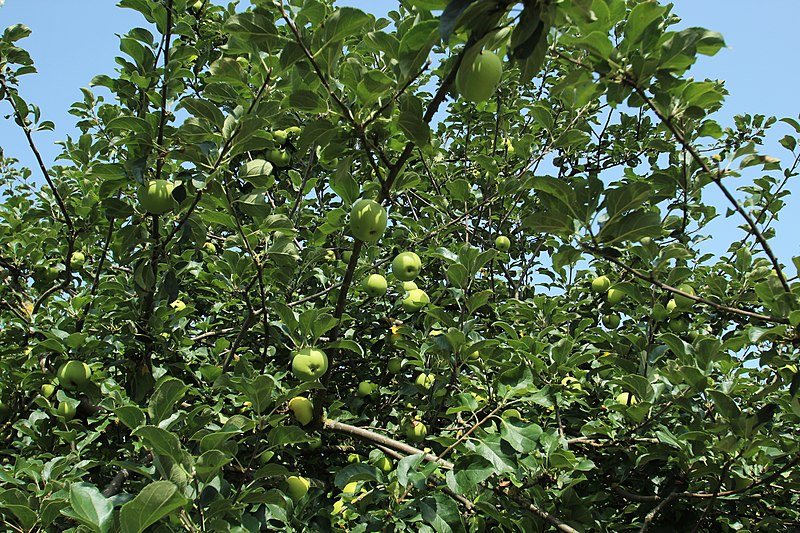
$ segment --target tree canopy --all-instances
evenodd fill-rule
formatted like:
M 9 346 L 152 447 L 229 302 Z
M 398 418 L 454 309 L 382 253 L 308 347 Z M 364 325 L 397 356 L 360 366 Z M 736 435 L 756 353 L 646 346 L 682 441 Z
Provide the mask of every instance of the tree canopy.
M 677 29 L 680 14 L 655 0 L 402 0 L 386 19 L 326 0 L 255 1 L 224 6 L 204 0 L 119 0 L 119 6 L 140 12 L 143 24 L 122 35 L 116 76 L 97 76 L 69 111 L 78 120 L 54 166 L 41 160 L 36 133 L 54 127 L 19 89 L 19 79 L 37 72 L 23 42 L 31 30 L 14 24 L 0 36 L 0 100 L 39 163 L 30 170 L 0 152 L 0 520 L 8 531 L 424 531 L 754 531 L 800 527 L 799 400 L 800 257 L 781 261 L 769 244 L 800 160 L 798 119 L 743 115 L 724 128 L 713 118 L 727 96 L 723 81 L 693 79 L 690 70 L 699 55 L 713 55 L 725 45 L 721 35 L 699 27 Z M 708 223 L 721 216 L 740 229 L 722 256 L 707 253 Z M 772 127 L 784 133 L 778 146 L 763 148 Z

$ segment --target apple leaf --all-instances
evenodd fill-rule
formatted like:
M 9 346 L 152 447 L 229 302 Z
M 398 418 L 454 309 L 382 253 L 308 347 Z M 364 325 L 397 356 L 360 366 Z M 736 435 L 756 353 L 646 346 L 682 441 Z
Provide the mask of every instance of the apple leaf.
M 169 481 L 155 481 L 144 488 L 134 499 L 122 506 L 120 510 L 120 525 L 122 533 L 141 533 L 148 527 L 180 508 L 189 501 L 179 492 L 178 486 Z

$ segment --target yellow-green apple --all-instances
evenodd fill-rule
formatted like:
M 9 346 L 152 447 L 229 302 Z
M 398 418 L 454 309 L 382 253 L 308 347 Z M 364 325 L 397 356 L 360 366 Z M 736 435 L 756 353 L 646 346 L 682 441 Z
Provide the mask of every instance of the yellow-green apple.
M 373 297 L 373 298 L 382 296 L 387 293 L 388 285 L 387 280 L 383 275 L 375 273 L 370 275 L 365 279 L 363 287 L 368 296 Z
M 415 383 L 422 388 L 426 389 L 430 389 L 433 384 L 434 384 L 435 380 L 435 375 L 431 373 L 421 373 L 416 377 Z
M 624 298 L 625 294 L 621 290 L 614 288 L 610 288 L 606 294 L 607 300 L 609 303 L 614 305 L 620 303 Z
M 172 195 L 174 188 L 174 184 L 165 179 L 158 179 L 156 180 L 151 180 L 145 184 L 140 186 L 137 195 L 140 206 L 147 213 L 159 215 L 172 210 L 175 206 L 175 202 Z
M 403 288 L 405 292 L 408 292 L 412 290 L 418 289 L 418 288 L 417 284 L 413 281 L 406 281 L 402 283 Z
M 303 381 L 312 381 L 318 379 L 324 375 L 328 368 L 328 359 L 325 353 L 321 350 L 311 347 L 306 347 L 295 352 L 292 361 L 292 370 L 295 376 Z
M 402 300 L 402 304 L 405 311 L 412 313 L 418 311 L 430 303 L 430 298 L 422 289 L 413 289 L 407 293 L 406 297 Z
M 66 401 L 61 401 L 57 409 L 58 415 L 64 419 L 65 421 L 69 421 L 73 419 L 76 413 L 76 409 L 70 402 Z
M 385 456 L 381 456 L 381 457 L 377 459 L 373 464 L 383 472 L 390 472 L 392 469 L 392 462 L 389 458 Z
M 502 252 L 506 252 L 510 249 L 511 245 L 511 240 L 506 236 L 502 235 L 495 238 L 495 247 L 498 251 Z
M 70 261 L 72 267 L 78 268 L 82 267 L 85 263 L 86 258 L 84 253 L 80 251 L 75 251 L 72 255 Z
M 418 276 L 422 266 L 420 257 L 415 252 L 402 252 L 396 256 L 392 262 L 392 272 L 397 279 L 401 281 L 412 281 Z
M 406 430 L 406 436 L 409 441 L 414 442 L 420 442 L 424 439 L 427 434 L 427 429 L 425 425 L 421 422 L 417 420 L 413 420 L 407 425 Z
M 670 299 L 667 304 L 665 309 L 668 314 L 672 314 L 677 308 L 678 307 L 676 302 L 675 299 Z
M 312 401 L 305 397 L 299 396 L 291 399 L 288 404 L 288 407 L 292 412 L 296 420 L 302 425 L 308 425 L 313 419 L 313 405 Z
M 615 329 L 619 327 L 621 321 L 619 316 L 615 314 L 609 314 L 611 315 L 606 315 L 602 317 L 602 322 L 605 327 L 609 329 Z
M 268 150 L 265 154 L 265 158 L 276 166 L 279 167 L 286 167 L 290 164 L 291 158 L 290 154 L 286 151 L 281 149 L 275 148 L 276 149 Z
M 91 368 L 83 362 L 72 360 L 63 364 L 59 369 L 57 373 L 57 377 L 61 386 L 67 390 L 74 390 L 84 386 L 88 382 L 91 375 Z
M 203 248 L 206 252 L 212 254 L 216 253 L 216 247 L 213 242 L 208 241 L 204 243 Z
M 49 398 L 55 391 L 55 386 L 52 384 L 43 384 L 41 387 L 41 395 L 46 398 Z
M 611 281 L 607 276 L 603 275 L 597 277 L 593 280 L 591 285 L 594 292 L 599 293 L 607 292 L 611 286 Z
M 621 404 L 626 405 L 632 405 L 638 402 L 638 398 L 634 395 L 630 393 L 626 392 L 622 392 L 617 396 L 616 401 Z
M 387 368 L 389 372 L 395 374 L 399 373 L 402 369 L 403 365 L 403 359 L 399 357 L 393 357 L 388 360 Z
M 370 395 L 376 390 L 376 385 L 370 381 L 363 381 L 359 383 L 357 390 L 357 395 L 361 397 L 365 397 Z
M 288 132 L 284 130 L 273 130 L 272 133 L 273 140 L 277 143 L 281 145 L 285 144 L 288 138 Z
M 307 494 L 310 484 L 309 480 L 300 476 L 290 476 L 287 478 L 288 490 L 288 494 L 294 502 L 298 502 L 301 498 Z
M 475 351 L 470 352 L 467 357 L 469 360 L 474 361 L 480 360 L 481 355 L 479 351 L 477 350 L 473 350 Z
M 674 299 L 678 309 L 684 310 L 689 309 L 695 304 L 695 300 L 679 294 L 675 294 Z M 693 296 L 696 294 L 694 289 L 691 285 L 687 284 L 680 284 L 677 288 L 682 291 Z
M 489 99 L 494 93 L 502 75 L 503 64 L 500 58 L 495 54 L 484 49 L 470 61 L 462 62 L 456 76 L 456 87 L 460 95 L 469 101 L 480 102 Z
M 581 383 L 575 378 L 571 376 L 566 376 L 561 380 L 561 384 L 565 386 L 565 388 L 570 389 L 577 391 L 581 391 L 582 387 Z
M 365 242 L 375 242 L 382 236 L 386 228 L 388 219 L 386 210 L 377 202 L 371 199 L 359 199 L 354 203 L 350 213 L 350 227 L 352 235 L 356 238 Z

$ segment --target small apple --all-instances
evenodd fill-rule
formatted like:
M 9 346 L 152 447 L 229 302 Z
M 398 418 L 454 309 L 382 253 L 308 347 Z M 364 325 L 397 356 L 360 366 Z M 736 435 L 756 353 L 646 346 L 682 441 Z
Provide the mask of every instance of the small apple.
M 350 227 L 352 235 L 359 240 L 370 243 L 376 241 L 381 238 L 386 229 L 388 218 L 386 210 L 376 201 L 369 199 L 359 199 L 354 203 L 350 213 Z
M 152 180 L 139 187 L 137 196 L 140 206 L 145 212 L 156 215 L 162 214 L 172 210 L 175 206 L 175 202 L 172 195 L 174 188 L 174 184 L 166 180 L 159 179 L 157 180 Z
M 216 247 L 213 242 L 208 241 L 203 244 L 203 248 L 207 253 L 212 254 L 216 253 Z
M 405 311 L 413 313 L 418 311 L 430 303 L 430 298 L 422 289 L 414 289 L 409 291 L 406 297 L 402 300 L 402 304 Z
M 268 151 L 265 154 L 265 158 L 276 166 L 279 167 L 285 167 L 289 166 L 291 159 L 291 155 L 287 151 L 276 148 Z
M 636 396 L 631 394 L 627 392 L 622 392 L 617 396 L 616 401 L 621 404 L 626 405 L 632 405 L 638 403 L 638 400 Z
M 597 293 L 601 293 L 606 292 L 610 289 L 611 285 L 610 279 L 607 276 L 603 275 L 595 278 L 592 282 L 591 286 L 593 291 Z
M 611 315 L 606 315 L 602 317 L 602 322 L 604 326 L 608 329 L 617 329 L 620 325 L 621 320 L 619 316 L 615 314 L 609 314 Z
M 52 384 L 43 384 L 41 387 L 41 395 L 46 398 L 49 398 L 55 391 L 55 386 Z
M 348 265 L 352 257 L 352 251 L 350 250 L 346 250 L 341 253 L 341 260 Z
M 288 132 L 284 130 L 276 130 L 272 132 L 273 140 L 277 143 L 281 145 L 285 144 L 288 138 Z
M 502 61 L 495 53 L 483 49 L 472 60 L 461 64 L 456 75 L 456 87 L 459 93 L 465 100 L 473 102 L 481 102 L 489 99 L 494 93 L 501 79 L 503 66 Z
M 319 449 L 322 445 L 322 440 L 320 436 L 316 434 L 310 442 L 308 442 L 308 448 L 313 450 L 315 449 Z
M 288 494 L 292 500 L 296 503 L 307 494 L 311 483 L 306 478 L 299 476 L 290 476 L 287 478 L 288 490 Z
M 178 312 L 182 311 L 186 308 L 186 304 L 181 300 L 176 300 L 172 302 L 171 301 L 170 306 L 171 308 Z
M 495 238 L 495 249 L 501 252 L 506 252 L 510 249 L 511 245 L 511 240 L 506 236 L 502 235 Z
M 313 419 L 313 403 L 306 397 L 299 396 L 291 399 L 288 404 L 288 408 L 291 410 L 296 420 L 302 425 L 308 425 Z
M 59 369 L 57 373 L 57 377 L 61 386 L 67 390 L 74 390 L 84 386 L 88 382 L 91 375 L 91 368 L 83 362 L 72 360 L 63 364 Z
M 81 268 L 85 263 L 86 258 L 84 252 L 77 251 L 72 254 L 70 262 L 73 267 L 77 268 Z
M 413 281 L 406 281 L 402 283 L 402 284 L 404 291 L 407 292 L 414 290 L 418 288 L 417 284 Z
M 406 430 L 406 436 L 409 441 L 414 442 L 420 442 L 424 440 L 427 433 L 427 429 L 425 425 L 419 421 L 415 420 L 407 425 Z
M 480 360 L 481 356 L 480 352 L 477 350 L 473 350 L 475 351 L 470 352 L 467 357 L 469 361 L 476 361 Z
M 675 299 L 670 299 L 667 304 L 665 309 L 667 313 L 668 314 L 672 314 L 677 308 L 678 307 L 676 302 Z
M 566 376 L 561 380 L 561 384 L 565 386 L 566 389 L 570 389 L 576 391 L 581 391 L 582 387 L 581 383 L 575 378 L 571 376 Z
M 368 296 L 374 298 L 382 296 L 387 293 L 388 285 L 386 278 L 380 274 L 372 274 L 365 279 L 363 287 Z
M 686 319 L 677 317 L 679 318 L 671 318 L 668 322 L 668 328 L 673 332 L 679 334 L 685 333 L 689 330 L 689 325 Z
M 420 387 L 424 389 L 430 389 L 435 381 L 435 375 L 430 373 L 426 374 L 427 373 L 421 373 L 416 377 L 415 383 Z
M 695 300 L 679 294 L 675 294 L 674 299 L 678 309 L 685 310 L 691 309 L 695 303 Z M 694 288 L 688 284 L 680 284 L 677 288 L 682 291 L 686 293 L 694 296 L 695 292 Z
M 69 402 L 65 401 L 61 401 L 57 409 L 58 415 L 64 419 L 65 421 L 69 421 L 73 419 L 76 413 L 76 408 Z
M 659 303 L 653 304 L 652 312 L 652 316 L 657 322 L 661 322 L 667 319 L 669 313 L 665 307 L 665 306 Z
M 420 257 L 415 252 L 402 252 L 396 256 L 392 262 L 392 272 L 397 279 L 401 281 L 412 281 L 418 276 L 422 266 Z
M 324 375 L 328 368 L 328 359 L 325 353 L 321 350 L 310 347 L 306 347 L 295 352 L 292 361 L 292 370 L 295 376 L 303 381 L 312 381 L 318 379 Z
M 393 467 L 392 462 L 387 456 L 382 456 L 374 462 L 374 465 L 382 471 L 386 473 L 390 472 Z
M 359 383 L 357 391 L 357 396 L 364 397 L 369 396 L 376 390 L 376 385 L 369 381 L 363 381 Z
M 607 300 L 610 304 L 615 305 L 620 303 L 625 297 L 625 293 L 618 289 L 610 288 L 606 294 Z
M 508 420 L 513 419 L 522 420 L 522 417 L 520 413 L 517 409 L 506 409 L 501 415 L 501 417 Z
M 269 462 L 275 454 L 275 452 L 270 450 L 269 450 L 262 452 L 258 457 L 259 463 L 262 465 L 269 463 Z
M 389 359 L 387 366 L 387 370 L 391 373 L 396 374 L 402 371 L 403 363 L 403 359 L 399 357 L 393 357 Z

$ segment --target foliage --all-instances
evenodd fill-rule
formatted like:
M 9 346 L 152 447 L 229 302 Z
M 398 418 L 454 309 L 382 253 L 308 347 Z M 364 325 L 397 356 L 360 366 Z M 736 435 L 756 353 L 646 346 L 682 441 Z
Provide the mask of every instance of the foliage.
M 800 521 L 798 332 L 800 285 L 769 247 L 772 223 L 786 206 L 786 182 L 797 175 L 799 121 L 744 115 L 726 129 L 712 119 L 727 94 L 721 82 L 686 77 L 698 54 L 713 55 L 725 44 L 719 35 L 701 28 L 674 29 L 679 17 L 654 0 L 493 1 L 405 0 L 385 19 L 324 0 L 221 6 L 208 2 L 120 0 L 120 6 L 140 11 L 146 23 L 121 37 L 118 76 L 98 76 L 71 109 L 80 133 L 66 139 L 57 165 L 30 170 L 5 157 L 0 163 L 0 401 L 9 411 L 0 410 L 0 515 L 10 531 L 368 531 L 620 531 L 624 530 L 743 531 L 796 527 Z M 0 38 L 0 97 L 36 153 L 36 131 L 52 127 L 17 89 L 19 77 L 36 71 L 20 42 L 30 31 L 17 24 Z M 487 102 L 467 103 L 453 89 L 458 66 L 484 47 L 504 59 L 499 91 Z M 389 228 L 375 244 L 352 239 L 347 214 L 358 198 L 375 198 L 389 209 Z M 392 258 L 406 250 L 419 254 L 423 268 L 414 283 L 431 298 L 421 311 L 402 308 L 406 288 L 389 274 Z M 136 201 L 139 187 L 154 178 L 173 182 L 176 208 L 162 215 L 147 214 Z M 314 346 L 327 352 L 329 370 L 319 381 L 301 382 L 290 372 L 293 351 Z M 708 223 L 721 214 L 743 228 L 723 258 L 703 252 Z M 90 383 L 78 389 L 39 394 L 68 359 L 91 366 Z M 776 125 L 791 130 L 780 142 L 791 165 L 760 152 L 768 130 Z M 288 411 L 288 400 L 302 394 L 314 402 L 313 421 L 302 427 Z M 369 299 L 361 283 L 372 273 L 387 275 L 387 295 Z M 293 475 L 309 479 L 310 491 L 292 500 L 286 480 Z M 598 275 L 608 275 L 613 293 L 591 290 Z M 78 408 L 73 420 L 57 416 L 60 403 Z M 498 235 L 512 237 L 509 252 L 493 249 Z M 705 202 L 713 188 L 723 191 L 721 206 Z M 758 174 L 735 190 L 735 177 Z

